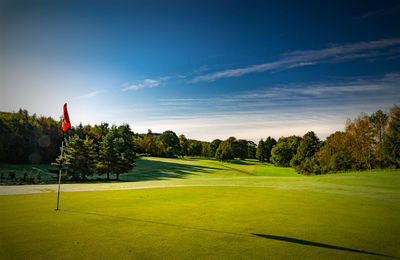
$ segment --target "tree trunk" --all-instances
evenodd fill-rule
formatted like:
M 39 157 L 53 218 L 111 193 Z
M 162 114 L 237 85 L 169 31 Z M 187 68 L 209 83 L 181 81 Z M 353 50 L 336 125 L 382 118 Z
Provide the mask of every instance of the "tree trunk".
M 107 180 L 110 180 L 108 171 L 107 174 Z
M 116 180 L 119 180 L 119 175 L 121 174 L 117 173 L 116 176 Z

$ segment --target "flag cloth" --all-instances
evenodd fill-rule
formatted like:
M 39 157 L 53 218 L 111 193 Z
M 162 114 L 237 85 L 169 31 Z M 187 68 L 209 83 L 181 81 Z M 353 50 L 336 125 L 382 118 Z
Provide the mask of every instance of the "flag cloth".
M 62 126 L 62 130 L 65 132 L 66 132 L 68 128 L 69 128 L 71 124 L 70 123 L 69 117 L 67 109 L 67 105 L 65 102 L 63 110 Z

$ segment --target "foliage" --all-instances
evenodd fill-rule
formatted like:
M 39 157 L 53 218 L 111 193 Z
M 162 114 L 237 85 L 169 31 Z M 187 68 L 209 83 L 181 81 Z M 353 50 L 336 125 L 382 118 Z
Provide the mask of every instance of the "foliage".
M 263 162 L 264 161 L 271 162 L 271 153 L 272 149 L 276 144 L 277 143 L 275 139 L 269 136 L 264 142 L 263 139 L 260 140 L 258 146 L 257 145 L 256 157 L 259 161 Z
M 182 133 L 179 137 L 180 154 L 183 157 L 187 155 L 188 155 L 188 141 L 186 137 L 185 137 Z
M 201 156 L 202 154 L 202 143 L 200 141 L 194 140 L 190 140 L 188 150 L 188 155 L 191 156 Z
M 383 151 L 387 158 L 390 166 L 398 168 L 400 167 L 400 107 L 396 105 L 390 110 L 390 116 L 389 121 L 386 132 L 383 139 Z
M 358 169 L 372 169 L 372 165 L 374 158 L 374 154 L 373 150 L 374 144 L 373 127 L 371 123 L 370 119 L 366 114 L 362 114 L 353 121 L 348 121 L 346 126 L 345 135 L 345 142 L 347 143 L 347 147 L 352 157 L 354 163 L 353 168 Z
M 279 139 L 277 144 L 274 147 L 271 152 L 271 160 L 275 166 L 279 166 L 288 167 L 290 166 L 290 162 L 297 152 L 297 149 L 300 143 L 301 139 L 301 137 L 295 136 L 292 136 L 288 137 L 283 137 Z
M 254 159 L 256 158 L 256 151 L 257 147 L 255 143 L 252 141 L 247 141 L 247 152 L 248 150 L 247 157 L 245 158 Z
M 58 122 L 49 117 L 37 117 L 35 114 L 29 117 L 27 110 L 20 109 L 17 113 L 0 112 L 0 162 L 7 163 L 48 163 L 54 160 L 57 156 L 58 147 L 61 143 L 61 131 L 58 126 Z
M 164 131 L 157 139 L 157 143 L 163 142 L 164 150 L 163 152 L 165 156 L 170 157 L 174 157 L 178 154 L 179 154 L 180 149 L 179 140 L 177 136 L 173 131 L 167 130 L 168 131 Z
M 274 138 L 269 136 L 265 141 L 264 144 L 264 157 L 267 162 L 271 162 L 271 153 L 272 149 L 277 143 L 277 142 Z
M 291 159 L 290 164 L 293 167 L 300 165 L 306 158 L 310 158 L 319 150 L 319 146 L 320 142 L 318 137 L 317 137 L 313 131 L 306 133 L 301 140 L 297 149 L 295 156 Z
M 375 144 L 376 144 L 374 149 L 375 151 L 374 156 L 377 163 L 380 168 L 382 168 L 384 164 L 385 158 L 384 152 L 383 149 L 383 141 L 386 125 L 387 127 L 388 119 L 388 115 L 383 112 L 382 110 L 378 110 L 377 112 L 373 113 L 370 117 L 370 121 L 372 125 L 373 133 L 375 140 Z
M 256 156 L 260 162 L 263 162 L 265 158 L 265 142 L 261 139 L 258 144 L 256 152 Z
M 232 145 L 234 141 L 231 137 L 230 139 L 221 142 L 216 151 L 216 152 L 215 156 L 217 160 L 224 161 L 234 159 L 234 155 L 232 147 Z
M 217 151 L 218 147 L 222 141 L 219 139 L 214 139 L 210 144 L 210 157 L 215 157 L 216 149 Z
M 92 176 L 95 171 L 95 162 L 97 154 L 96 150 L 96 146 L 93 142 L 87 135 L 84 141 L 76 134 L 70 137 L 66 139 L 63 154 L 58 157 L 55 165 L 60 166 L 60 165 L 65 166 L 69 177 L 74 180 L 79 180 L 77 179 L 85 180 L 87 176 Z
M 202 147 L 201 156 L 204 157 L 211 157 L 210 146 L 211 145 L 207 142 L 201 142 Z
M 235 140 L 233 143 L 233 150 L 234 156 L 235 158 L 239 158 L 242 160 L 248 158 L 248 141 L 241 139 L 239 140 Z
M 135 149 L 133 141 L 133 134 L 130 129 L 128 125 L 123 125 L 119 127 L 111 129 L 106 136 L 104 136 L 99 148 L 99 155 L 97 159 L 97 171 L 99 174 L 106 173 L 107 175 L 107 179 L 109 179 L 109 174 L 113 172 L 116 176 L 116 179 L 119 180 L 120 174 L 125 173 L 131 170 L 135 165 L 135 160 L 136 156 Z

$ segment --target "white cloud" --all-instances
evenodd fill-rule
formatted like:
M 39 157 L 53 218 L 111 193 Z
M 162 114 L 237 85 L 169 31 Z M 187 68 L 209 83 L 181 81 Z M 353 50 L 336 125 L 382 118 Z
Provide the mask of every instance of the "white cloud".
M 238 77 L 247 74 L 255 72 L 261 72 L 280 69 L 289 69 L 297 67 L 308 66 L 320 63 L 332 61 L 349 60 L 370 57 L 383 56 L 392 55 L 394 50 L 398 50 L 400 43 L 400 38 L 393 38 L 391 39 L 385 39 L 374 41 L 353 43 L 349 44 L 335 45 L 331 47 L 318 50 L 301 50 L 285 53 L 281 59 L 273 62 L 266 63 L 248 66 L 248 67 L 234 69 L 230 69 L 213 73 L 202 75 L 196 77 L 190 82 L 194 83 L 202 81 L 213 81 L 222 78 Z M 377 51 L 391 47 L 398 47 L 394 49 L 387 52 L 379 52 Z
M 139 81 L 138 82 L 129 84 L 129 86 L 125 88 L 121 89 L 124 91 L 131 90 L 138 90 L 144 88 L 151 88 L 156 87 L 160 85 L 160 80 L 146 79 L 145 80 Z
M 160 99 L 161 104 L 174 106 L 181 105 L 216 105 L 220 107 L 229 103 L 233 106 L 237 107 L 244 106 L 250 106 L 254 107 L 260 105 L 265 106 L 269 104 L 281 105 L 296 101 L 308 102 L 317 104 L 318 100 L 323 99 L 325 103 L 328 100 L 332 101 L 337 100 L 342 101 L 345 99 L 356 102 L 360 100 L 360 95 L 367 94 L 373 99 L 381 101 L 388 96 L 395 98 L 400 96 L 397 94 L 400 82 L 400 73 L 390 73 L 378 78 L 364 77 L 353 78 L 346 80 L 331 82 L 320 82 L 293 84 L 266 87 L 263 89 L 241 92 L 227 96 L 223 96 L 208 98 L 202 98 Z
M 87 94 L 75 97 L 77 98 L 75 99 L 84 99 L 93 97 L 103 92 L 104 92 L 104 90 L 100 90 L 98 91 L 93 91 Z

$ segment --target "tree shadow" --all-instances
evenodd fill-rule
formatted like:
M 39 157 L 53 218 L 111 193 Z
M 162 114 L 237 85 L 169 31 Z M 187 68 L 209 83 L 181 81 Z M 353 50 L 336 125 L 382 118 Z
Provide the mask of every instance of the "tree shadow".
M 237 160 L 230 160 L 229 162 L 233 164 L 246 165 L 256 165 L 257 163 L 255 162 L 240 160 L 241 161 Z
M 159 180 L 173 178 L 185 178 L 190 175 L 202 174 L 206 173 L 211 174 L 220 169 L 215 167 L 195 165 L 186 164 L 182 163 L 156 161 L 148 160 L 137 160 L 137 165 L 131 172 L 121 175 L 121 181 L 126 181 L 131 182 L 140 181 Z
M 396 257 L 367 251 L 354 249 L 343 247 L 332 245 L 321 243 L 310 241 L 293 238 L 281 236 L 272 235 L 260 234 L 252 233 L 252 235 L 253 235 L 264 238 L 269 239 L 281 241 L 298 244 L 311 246 L 339 250 L 353 252 L 371 255 L 389 257 L 394 258 L 398 258 L 400 257 Z

